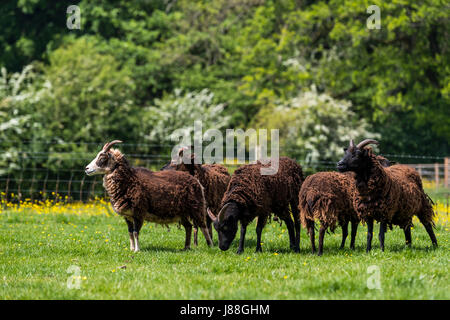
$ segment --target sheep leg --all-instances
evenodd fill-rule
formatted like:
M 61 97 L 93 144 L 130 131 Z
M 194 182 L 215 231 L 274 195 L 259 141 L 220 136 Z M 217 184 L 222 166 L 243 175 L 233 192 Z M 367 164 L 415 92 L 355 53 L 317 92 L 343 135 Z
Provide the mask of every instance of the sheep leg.
M 209 234 L 208 228 L 203 226 L 203 227 L 200 228 L 206 240 L 208 246 L 211 247 L 213 246 L 213 243 Z
M 206 221 L 208 230 L 212 243 L 213 241 L 213 236 L 212 225 L 212 221 L 209 217 L 208 215 L 207 219 L 207 223 Z
M 191 240 L 192 226 L 190 222 L 186 221 L 182 221 L 182 224 L 185 229 L 185 245 L 183 250 L 189 250 L 190 248 Z
M 130 251 L 134 251 L 135 249 L 134 234 L 133 236 L 134 223 L 125 218 L 125 220 L 127 224 L 129 234 L 130 244 Z
M 196 225 L 194 228 L 194 244 L 197 248 L 198 244 L 198 228 Z
M 294 225 L 292 219 L 289 214 L 289 216 L 283 219 L 283 220 L 285 223 L 288 230 L 289 237 L 290 241 L 290 248 L 296 251 L 296 238 L 294 229 Z
M 140 219 L 134 218 L 133 228 L 134 246 L 134 251 L 136 252 L 140 251 L 139 242 L 139 234 L 140 230 L 142 227 L 143 223 L 143 219 Z
M 318 256 L 321 256 L 323 253 L 323 245 L 324 237 L 326 229 L 322 224 L 319 230 L 319 245 Z
M 301 226 L 300 220 L 300 216 L 298 208 L 298 203 L 293 203 L 295 204 L 291 204 L 291 208 L 293 217 L 294 218 L 295 238 L 295 246 L 294 251 L 296 252 L 300 252 L 300 246 L 299 248 L 300 240 L 300 224 Z
M 404 230 L 406 246 L 411 247 L 412 242 L 411 237 L 411 226 L 409 225 L 404 228 Z
M 355 242 L 358 226 L 358 222 L 356 221 L 352 221 L 351 224 L 351 238 L 350 249 L 354 250 L 355 248 Z
M 343 249 L 345 246 L 346 239 L 348 235 L 348 227 L 349 221 L 345 221 L 343 225 L 342 226 L 342 239 L 340 247 L 340 249 Z
M 308 221 L 307 224 L 307 228 L 310 238 L 311 246 L 313 255 L 316 251 L 315 242 L 315 230 L 314 221 Z
M 430 222 L 425 222 L 427 223 L 423 223 L 424 226 L 432 242 L 432 245 L 435 247 L 439 246 L 438 245 L 437 240 L 434 233 L 432 225 Z
M 239 247 L 237 253 L 238 254 L 240 254 L 244 252 L 244 244 L 245 240 L 246 228 L 247 226 L 241 223 L 241 230 L 240 234 Z
M 257 237 L 256 252 L 262 252 L 261 241 L 261 239 L 262 231 L 266 223 L 267 217 L 258 217 L 258 219 L 256 229 Z
M 367 232 L 367 242 L 366 251 L 367 253 L 370 252 L 372 244 L 373 232 L 373 219 L 368 219 L 367 222 L 368 231 Z
M 380 247 L 383 252 L 385 247 L 384 243 L 385 237 L 385 233 L 387 228 L 387 224 L 385 222 L 381 222 L 380 224 L 379 237 Z

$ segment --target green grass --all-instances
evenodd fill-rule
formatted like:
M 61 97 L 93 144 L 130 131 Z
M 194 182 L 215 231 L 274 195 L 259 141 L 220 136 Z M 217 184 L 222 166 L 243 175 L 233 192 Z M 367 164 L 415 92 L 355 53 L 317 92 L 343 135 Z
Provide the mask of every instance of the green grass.
M 184 231 L 172 225 L 170 229 L 152 224 L 146 224 L 141 232 L 141 252 L 133 253 L 129 251 L 128 235 L 124 221 L 120 217 L 67 215 L 63 214 L 38 214 L 31 211 L 20 213 L 5 211 L 0 214 L 0 299 L 7 299 L 450 299 L 448 269 L 449 254 L 448 245 L 449 235 L 447 227 L 438 224 L 436 233 L 440 247 L 434 250 L 423 227 L 418 223 L 413 230 L 413 245 L 411 249 L 405 248 L 403 232 L 398 227 L 386 234 L 386 252 L 381 252 L 375 238 L 372 253 L 365 254 L 365 227 L 360 226 L 357 238 L 357 247 L 355 251 L 348 249 L 338 250 L 342 231 L 326 235 L 324 256 L 320 257 L 311 254 L 309 242 L 303 229 L 301 237 L 301 254 L 294 254 L 288 248 L 288 235 L 285 227 L 274 222 L 266 226 L 263 233 L 263 253 L 255 253 L 255 223 L 248 227 L 245 252 L 241 255 L 236 255 L 237 243 L 236 239 L 228 252 L 222 252 L 216 247 L 208 249 L 203 238 L 199 238 L 199 246 L 187 252 L 181 250 L 184 244 Z M 368 266 L 379 266 L 382 290 L 367 288 L 367 281 L 371 274 L 367 273 Z M 79 267 L 80 289 L 71 289 L 67 287 L 68 278 L 75 275 L 67 272 L 71 265 Z

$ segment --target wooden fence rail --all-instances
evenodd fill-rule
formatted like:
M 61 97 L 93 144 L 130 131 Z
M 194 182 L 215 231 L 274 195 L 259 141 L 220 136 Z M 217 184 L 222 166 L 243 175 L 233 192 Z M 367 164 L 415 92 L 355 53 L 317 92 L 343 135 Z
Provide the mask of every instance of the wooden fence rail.
M 450 157 L 446 157 L 444 160 L 444 163 L 420 164 L 407 164 L 411 167 L 418 171 L 422 179 L 429 181 L 434 181 L 436 186 L 436 187 L 443 186 L 449 188 L 450 186 Z

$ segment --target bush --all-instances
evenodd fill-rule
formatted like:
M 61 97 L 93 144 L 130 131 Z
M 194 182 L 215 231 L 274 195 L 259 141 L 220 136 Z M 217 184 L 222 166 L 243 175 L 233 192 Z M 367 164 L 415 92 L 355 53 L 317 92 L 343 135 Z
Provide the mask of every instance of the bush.
M 279 129 L 280 139 L 280 145 L 284 148 L 280 151 L 304 161 L 313 167 L 320 167 L 320 161 L 335 161 L 342 153 L 342 148 L 348 144 L 350 139 L 359 140 L 366 138 L 379 138 L 378 134 L 371 133 L 368 123 L 363 119 L 359 119 L 351 109 L 351 103 L 343 100 L 336 100 L 325 93 L 318 93 L 313 85 L 310 91 L 304 92 L 297 97 L 290 99 L 284 103 L 280 103 L 262 109 L 255 118 L 254 126 L 272 129 Z

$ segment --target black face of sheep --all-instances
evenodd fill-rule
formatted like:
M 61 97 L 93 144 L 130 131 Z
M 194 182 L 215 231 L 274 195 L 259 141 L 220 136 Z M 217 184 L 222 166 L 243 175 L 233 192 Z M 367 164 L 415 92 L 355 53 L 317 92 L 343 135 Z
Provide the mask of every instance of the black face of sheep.
M 367 163 L 366 159 L 368 156 L 370 151 L 368 149 L 364 149 L 365 146 L 369 144 L 380 144 L 375 140 L 371 139 L 367 139 L 356 145 L 355 145 L 353 140 L 350 141 L 349 147 L 344 149 L 345 153 L 344 157 L 337 163 L 337 167 L 338 171 L 342 172 L 351 171 L 356 172 L 361 169 L 365 169 L 364 167 Z
M 238 224 L 239 208 L 236 203 L 227 203 L 220 211 L 217 217 L 211 212 L 209 208 L 207 210 L 210 217 L 213 222 L 214 227 L 218 233 L 219 244 L 219 248 L 224 251 L 228 250 L 230 246 L 236 235 L 238 228 Z

